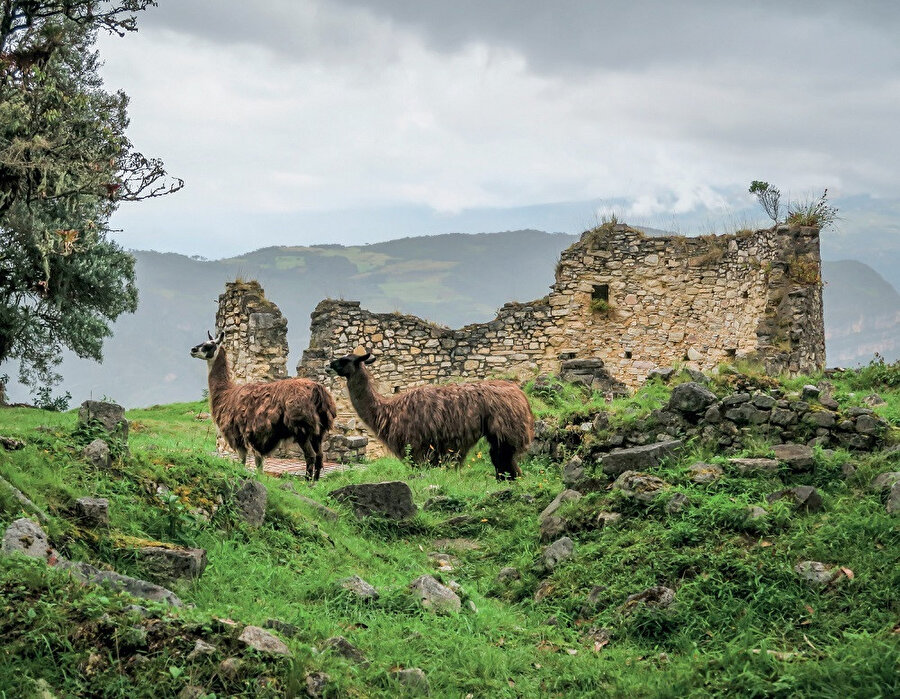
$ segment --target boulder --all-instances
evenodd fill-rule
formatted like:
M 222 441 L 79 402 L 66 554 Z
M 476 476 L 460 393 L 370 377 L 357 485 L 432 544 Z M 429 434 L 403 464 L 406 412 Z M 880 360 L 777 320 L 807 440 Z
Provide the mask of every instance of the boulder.
M 559 537 L 568 531 L 568 522 L 562 517 L 555 515 L 551 515 L 540 520 L 539 527 L 539 537 L 542 542 L 549 542 Z
M 668 367 L 658 367 L 651 370 L 650 371 L 647 376 L 647 380 L 658 379 L 664 383 L 667 383 L 675 373 L 674 368 Z
M 416 514 L 417 508 L 413 501 L 411 489 L 404 481 L 389 481 L 387 482 L 358 484 L 348 485 L 330 492 L 331 497 L 339 501 L 346 501 L 351 504 L 357 517 L 376 516 L 394 520 L 403 520 L 411 518 Z
M 764 508 L 757 506 L 751 506 L 747 508 L 747 516 L 748 520 L 752 521 L 760 519 L 766 516 L 767 512 Z
M 797 487 L 788 488 L 777 491 L 767 496 L 767 501 L 770 503 L 783 499 L 790 499 L 794 504 L 796 510 L 802 510 L 808 512 L 817 512 L 823 510 L 823 500 L 817 489 L 811 486 L 795 486 Z
M 93 422 L 98 422 L 110 436 L 127 443 L 129 424 L 124 415 L 125 411 L 123 407 L 111 402 L 87 400 L 82 403 L 78 411 L 77 426 L 88 426 Z
M 741 475 L 766 474 L 773 474 L 778 472 L 779 468 L 778 460 L 765 458 L 734 458 L 729 460 L 729 464 Z
M 833 427 L 836 423 L 835 414 L 829 411 L 823 410 L 811 410 L 805 414 L 803 419 L 805 423 L 816 427 L 827 428 Z
M 704 412 L 711 405 L 717 402 L 717 397 L 708 389 L 694 381 L 676 386 L 672 391 L 668 405 L 668 410 L 691 415 L 697 415 Z
M 755 407 L 750 403 L 745 403 L 737 407 L 726 410 L 725 414 L 725 418 L 734 422 L 739 425 L 759 425 L 768 421 L 770 412 L 761 410 Z
M 613 476 L 617 476 L 625 472 L 650 468 L 657 466 L 664 458 L 673 454 L 682 447 L 682 440 L 671 440 L 630 448 L 613 450 L 602 457 L 602 469 L 604 473 Z
M 430 575 L 423 575 L 411 582 L 409 586 L 423 607 L 437 613 L 452 613 L 459 612 L 461 608 L 461 601 L 458 595 L 449 588 L 443 585 Z
M 76 500 L 75 505 L 75 515 L 84 526 L 92 528 L 105 527 L 109 526 L 109 501 L 105 498 L 96 498 L 84 497 Z
M 622 514 L 615 512 L 611 512 L 601 511 L 596 515 L 595 522 L 598 529 L 614 525 L 622 519 Z
M 561 507 L 564 502 L 577 501 L 582 498 L 582 494 L 576 490 L 566 489 L 559 493 L 554 499 L 538 516 L 540 522 L 552 516 Z
M 812 586 L 817 587 L 824 587 L 834 582 L 841 577 L 842 573 L 840 569 L 817 561 L 801 561 L 793 568 L 800 578 Z
M 684 507 L 688 505 L 690 501 L 687 495 L 680 493 L 675 493 L 666 504 L 666 512 L 670 514 L 676 514 L 681 512 Z
M 562 472 L 562 478 L 563 484 L 567 487 L 572 487 L 585 477 L 585 471 L 582 460 L 578 456 L 573 456 L 565 465 Z
M 358 598 L 365 601 L 369 601 L 378 599 L 380 595 L 376 588 L 357 575 L 355 575 L 342 579 L 339 583 L 342 588 L 348 590 Z
M 875 393 L 863 397 L 862 402 L 871 407 L 882 405 L 886 402 L 879 394 Z
M 544 550 L 541 556 L 540 567 L 544 572 L 551 572 L 556 566 L 572 557 L 574 553 L 574 542 L 568 537 L 562 537 L 553 543 Z
M 11 523 L 7 528 L 4 534 L 1 551 L 5 555 L 10 555 L 14 553 L 20 553 L 26 556 L 40 559 L 45 561 L 57 558 L 58 554 L 50 545 L 46 534 L 38 524 L 27 518 L 19 518 Z
M 190 581 L 200 577 L 203 573 L 207 564 L 206 550 L 202 549 L 186 548 L 172 548 L 152 546 L 137 549 L 137 556 L 152 579 L 167 583 L 182 581 Z
M 787 444 L 778 444 L 773 447 L 776 459 L 784 463 L 793 471 L 810 471 L 815 465 L 813 450 L 809 446 L 798 444 L 789 443 Z
M 900 472 L 886 472 L 879 475 L 873 479 L 871 486 L 873 489 L 879 492 L 891 489 L 895 483 L 900 482 Z
M 630 614 L 640 606 L 645 606 L 650 608 L 663 609 L 668 608 L 674 601 L 676 592 L 672 589 L 664 586 L 653 586 L 635 594 L 628 596 L 622 608 L 622 613 L 626 616 Z
M 770 410 L 776 405 L 776 399 L 767 394 L 756 394 L 752 399 L 753 406 L 763 410 Z
M 624 496 L 643 502 L 650 502 L 670 487 L 668 483 L 657 477 L 644 473 L 629 470 L 621 474 L 613 484 L 613 488 L 620 491 Z
M 726 409 L 733 408 L 748 402 L 752 399 L 749 393 L 736 393 L 726 396 L 721 402 L 722 407 Z
M 67 570 L 82 583 L 106 586 L 117 591 L 125 592 L 139 598 L 160 602 L 164 602 L 174 606 L 182 606 L 181 600 L 169 590 L 158 585 L 139 579 L 117 573 L 113 571 L 100 570 L 89 564 L 82 562 L 73 562 L 66 561 L 56 564 L 58 568 Z
M 247 625 L 242 631 L 237 640 L 242 642 L 249 647 L 261 652 L 278 655 L 291 655 L 291 652 L 285 643 L 275 635 L 257 626 Z
M 25 447 L 26 443 L 22 440 L 0 435 L 0 447 L 7 451 L 15 451 L 23 449 Z
M 234 495 L 234 504 L 237 515 L 246 522 L 249 527 L 254 528 L 261 526 L 264 520 L 267 500 L 267 491 L 264 485 L 255 479 L 246 479 Z
M 88 462 L 96 467 L 105 469 L 111 467 L 112 461 L 109 447 L 106 441 L 98 438 L 94 440 L 82 449 L 82 455 Z
M 515 580 L 519 580 L 521 577 L 521 573 L 517 568 L 508 566 L 501 569 L 496 578 L 496 582 L 500 583 L 504 583 Z
M 781 427 L 786 427 L 794 424 L 797 422 L 798 418 L 797 414 L 791 410 L 777 407 L 770 412 L 770 424 Z
M 808 399 L 815 399 L 820 395 L 821 391 L 817 386 L 809 384 L 802 386 L 802 394 L 803 398 Z
M 368 662 L 362 652 L 352 644 L 344 636 L 336 636 L 326 640 L 323 645 L 322 651 L 330 651 L 358 665 L 368 665 Z
M 886 424 L 872 415 L 860 415 L 856 421 L 856 432 L 868 436 L 878 436 L 886 429 Z
M 419 668 L 408 668 L 389 671 L 389 676 L 399 684 L 402 688 L 404 695 L 411 696 L 430 696 L 430 686 L 426 674 Z
M 722 477 L 723 473 L 722 468 L 717 465 L 699 462 L 694 464 L 689 467 L 690 479 L 693 483 L 704 484 L 712 483 Z
M 321 672 L 311 672 L 306 675 L 305 680 L 306 692 L 307 696 L 316 699 L 325 696 L 331 678 L 327 673 Z
M 900 514 L 900 482 L 898 482 L 893 484 L 889 492 L 888 499 L 886 505 L 886 509 L 889 514 Z

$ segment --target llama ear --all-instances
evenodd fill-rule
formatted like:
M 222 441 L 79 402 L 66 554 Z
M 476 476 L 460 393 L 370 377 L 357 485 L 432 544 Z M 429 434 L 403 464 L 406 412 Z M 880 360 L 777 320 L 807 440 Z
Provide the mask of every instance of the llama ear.
M 376 361 L 377 357 L 368 353 L 367 354 L 363 360 L 364 364 L 370 365 L 374 363 Z
M 209 341 L 213 341 L 214 339 L 209 331 L 207 331 L 207 334 Z
M 215 340 L 216 345 L 220 345 L 224 342 L 225 335 L 223 331 L 220 331 L 217 336 Z

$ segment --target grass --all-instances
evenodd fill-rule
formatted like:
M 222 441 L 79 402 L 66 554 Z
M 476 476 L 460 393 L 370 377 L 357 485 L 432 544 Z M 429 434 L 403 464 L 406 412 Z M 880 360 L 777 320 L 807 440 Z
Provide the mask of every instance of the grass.
M 263 477 L 270 499 L 264 527 L 251 531 L 234 515 L 229 496 L 247 474 L 234 463 L 213 456 L 214 434 L 208 421 L 196 420 L 205 403 L 184 403 L 131 412 L 130 451 L 105 472 L 82 461 L 73 415 L 14 408 L 0 411 L 0 433 L 28 441 L 21 452 L 0 452 L 0 473 L 51 515 L 47 533 L 63 555 L 110 565 L 135 576 L 143 572 L 130 550 L 137 538 L 207 548 L 209 565 L 201 580 L 174 589 L 192 607 L 173 611 L 149 604 L 149 617 L 135 615 L 126 596 L 77 585 L 60 572 L 21 558 L 0 558 L 0 697 L 28 696 L 45 688 L 59 696 L 175 696 L 190 683 L 218 696 L 303 696 L 307 672 L 327 672 L 330 696 L 402 697 L 390 670 L 416 666 L 426 671 L 434 696 L 559 697 L 792 696 L 895 696 L 900 692 L 897 591 L 900 587 L 900 539 L 895 521 L 868 485 L 877 473 L 900 469 L 900 453 L 816 452 L 817 467 L 812 473 L 740 477 L 727 470 L 727 455 L 695 446 L 652 472 L 672 485 L 659 502 L 638 506 L 611 490 L 591 493 L 559 510 L 575 524 L 576 555 L 545 577 L 531 568 L 541 550 L 536 516 L 562 488 L 559 463 L 542 458 L 523 461 L 524 477 L 513 485 L 496 484 L 484 447 L 475 447 L 462 469 L 420 469 L 393 458 L 329 475 L 313 488 L 296 480 L 296 490 L 341 512 L 338 521 L 324 520 L 277 479 Z M 632 397 L 606 404 L 601 397 L 562 383 L 549 390 L 528 388 L 538 417 L 569 424 L 603 409 L 616 428 L 644 419 L 667 400 L 669 387 L 653 382 Z M 420 509 L 410 522 L 358 521 L 326 493 L 346 483 L 406 480 Z M 897 368 L 887 365 L 833 377 L 836 398 L 852 403 L 877 390 L 887 402 L 878 412 L 900 428 L 900 389 L 894 384 Z M 293 658 L 275 659 L 243 649 L 225 619 L 260 625 L 273 618 L 298 626 L 298 636 L 286 639 Z M 416 607 L 405 589 L 412 579 L 426 573 L 462 585 L 463 612 L 451 617 L 435 616 Z M 110 498 L 111 536 L 95 536 L 65 515 L 73 499 L 87 494 Z M 805 482 L 821 489 L 826 511 L 802 516 L 764 498 L 776 489 Z M 792 568 L 806 558 L 843 566 L 854 573 L 827 590 L 813 590 L 798 579 Z M 643 607 L 624 613 L 625 598 L 655 584 L 675 589 L 676 603 L 665 611 Z M 325 639 L 340 633 L 371 661 L 359 667 L 330 652 L 319 652 Z M 339 579 L 358 573 L 382 592 L 375 603 L 361 603 L 340 588 Z M 699 460 L 726 466 L 724 478 L 708 486 L 690 482 L 688 467 Z M 0 494 L 0 527 L 22 515 L 17 503 Z M 442 549 L 455 557 L 453 572 L 438 573 L 428 554 Z M 619 523 L 600 529 L 589 526 L 603 510 L 622 513 Z M 245 664 L 237 677 L 227 677 L 218 664 L 227 657 L 239 657 Z M 199 637 L 217 646 L 212 656 L 187 657 Z M 675 492 L 688 495 L 689 505 L 673 515 L 664 506 Z M 758 440 L 736 455 L 768 456 L 771 445 Z M 501 584 L 495 577 L 504 565 L 520 569 L 521 579 Z M 421 509 L 435 494 L 450 497 L 450 510 Z M 764 505 L 769 511 L 760 521 L 746 519 L 747 506 Z M 781 386 L 789 392 L 812 380 L 806 377 Z M 478 548 L 461 548 L 446 539 L 467 539 Z M 848 462 L 857 470 L 849 479 L 840 470 Z M 451 527 L 446 520 L 459 514 L 469 518 Z M 720 383 L 714 391 L 734 390 L 734 384 Z

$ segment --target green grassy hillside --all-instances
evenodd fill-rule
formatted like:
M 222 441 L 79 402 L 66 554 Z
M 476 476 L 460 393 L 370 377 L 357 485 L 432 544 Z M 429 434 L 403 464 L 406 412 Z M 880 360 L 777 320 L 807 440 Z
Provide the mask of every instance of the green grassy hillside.
M 573 523 L 574 556 L 546 574 L 533 567 L 545 544 L 540 542 L 537 515 L 563 488 L 560 467 L 569 454 L 523 460 L 524 478 L 512 485 L 496 484 L 485 452 L 476 447 L 463 468 L 427 470 L 390 458 L 327 476 L 312 488 L 301 480 L 262 478 L 269 495 L 264 525 L 252 530 L 237 515 L 231 496 L 248 474 L 231 462 L 214 456 L 211 423 L 196 418 L 204 403 L 184 403 L 131 412 L 130 449 L 107 470 L 89 465 L 81 455 L 82 446 L 96 435 L 75 429 L 75 415 L 14 408 L 0 411 L 0 434 L 27 442 L 21 451 L 0 451 L 0 474 L 48 515 L 44 528 L 60 555 L 137 576 L 146 575 L 134 549 L 151 542 L 205 548 L 210 562 L 201 579 L 172 588 L 188 606 L 174 609 L 72 581 L 68 574 L 22 556 L 0 557 L 0 696 L 303 696 L 326 673 L 323 696 L 396 697 L 406 691 L 392 672 L 410 667 L 424 670 L 434 697 L 898 696 L 900 540 L 896 518 L 869 484 L 881 472 L 900 470 L 900 451 L 889 448 L 866 454 L 816 448 L 814 470 L 744 477 L 729 470 L 727 456 L 770 457 L 772 445 L 760 436 L 729 455 L 691 442 L 684 452 L 647 472 L 673 485 L 664 496 L 644 505 L 604 486 L 558 511 Z M 552 405 L 534 396 L 538 416 L 561 425 L 601 409 L 610 416 L 610 430 L 634 423 L 666 401 L 670 388 L 657 383 L 610 406 L 570 388 Z M 403 479 L 411 488 L 420 511 L 409 521 L 359 520 L 327 493 L 344 484 Z M 875 390 L 886 400 L 875 412 L 890 423 L 889 445 L 900 427 L 900 368 L 896 365 L 834 377 L 834 396 L 843 406 L 858 405 Z M 463 606 L 457 614 L 437 615 L 421 608 L 408 591 L 408 583 L 424 573 L 459 585 Z M 272 619 L 291 625 L 279 633 L 292 653 L 288 658 L 248 649 L 235 639 L 246 624 L 262 626 Z M 798 484 L 814 485 L 824 497 L 824 511 L 801 514 L 781 502 L 767 504 L 766 494 Z M 109 530 L 83 528 L 70 514 L 73 500 L 86 495 L 110 499 Z M 836 566 L 833 584 L 814 589 L 794 572 L 803 559 Z M 364 603 L 340 587 L 339 580 L 357 574 L 380 590 L 379 599 Z M 625 601 L 653 585 L 674 589 L 674 602 L 666 608 Z M 709 485 L 690 481 L 688 467 L 699 460 L 724 467 L 724 477 Z M 25 513 L 21 504 L 0 488 L 0 530 Z M 362 663 L 326 649 L 326 639 L 343 635 L 367 660 Z M 297 494 L 331 507 L 340 515 L 333 521 Z M 621 513 L 619 522 L 597 525 L 601 511 Z M 446 553 L 450 570 L 438 571 L 432 553 Z M 754 505 L 766 507 L 767 515 L 754 521 L 746 513 Z M 215 647 L 207 654 L 192 654 L 198 639 Z M 520 577 L 497 578 L 504 567 L 516 567 Z M 670 505 L 678 492 L 689 498 L 681 510 Z

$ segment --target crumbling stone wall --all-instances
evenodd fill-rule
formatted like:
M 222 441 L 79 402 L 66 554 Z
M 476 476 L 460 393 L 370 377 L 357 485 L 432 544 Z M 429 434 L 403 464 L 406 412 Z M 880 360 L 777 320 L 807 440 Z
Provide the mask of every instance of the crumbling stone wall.
M 219 296 L 218 309 L 216 316 L 216 328 L 225 332 L 225 346 L 229 359 L 234 380 L 241 384 L 256 381 L 268 381 L 287 378 L 287 322 L 277 305 L 265 298 L 265 292 L 257 281 L 234 281 L 226 284 L 225 292 Z
M 225 346 L 229 359 L 233 379 L 239 384 L 288 378 L 287 367 L 288 346 L 287 337 L 287 321 L 276 304 L 265 298 L 265 292 L 257 281 L 234 281 L 226 284 L 225 292 L 219 296 L 216 327 L 225 332 Z M 326 460 L 343 463 L 359 459 L 369 439 L 356 430 L 356 423 L 351 423 L 349 429 L 336 428 L 324 445 Z M 302 452 L 294 442 L 283 442 L 273 455 L 277 457 L 302 459 Z M 225 454 L 231 451 L 220 434 L 217 438 L 217 449 Z
M 562 253 L 549 295 L 532 303 L 506 303 L 493 321 L 452 330 L 409 315 L 372 313 L 361 308 L 359 302 L 325 300 L 312 312 L 311 341 L 298 366 L 297 373 L 325 383 L 338 403 L 340 423 L 348 434 L 367 434 L 351 407 L 344 382 L 326 373 L 327 361 L 363 345 L 381 358 L 370 368 L 381 391 L 389 395 L 420 384 L 496 376 L 524 380 L 542 373 L 559 373 L 565 363 L 590 361 L 595 388 L 617 392 L 622 383 L 632 388 L 642 384 L 651 368 L 681 363 L 694 369 L 709 370 L 726 361 L 752 356 L 764 362 L 770 372 L 807 373 L 824 367 L 824 338 L 818 229 L 785 227 L 701 238 L 649 237 L 626 225 L 606 225 L 583 234 L 581 240 Z M 381 453 L 371 440 L 368 455 Z

